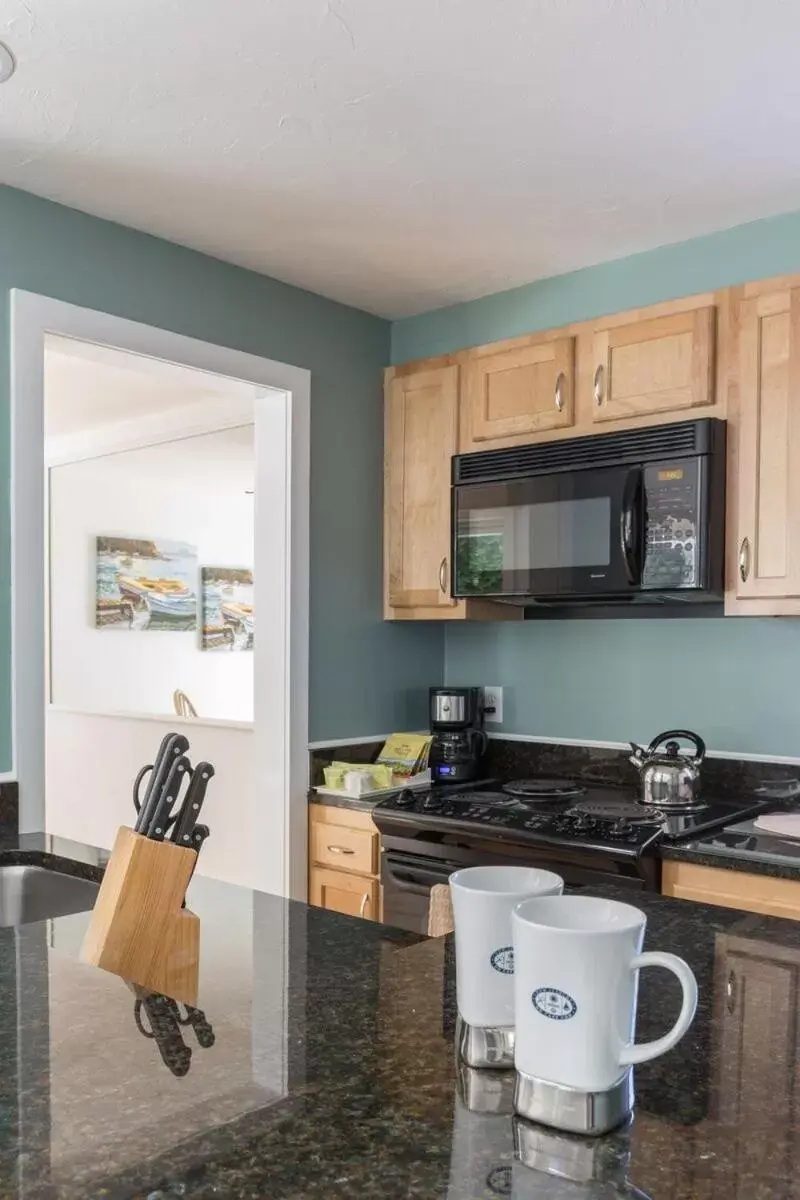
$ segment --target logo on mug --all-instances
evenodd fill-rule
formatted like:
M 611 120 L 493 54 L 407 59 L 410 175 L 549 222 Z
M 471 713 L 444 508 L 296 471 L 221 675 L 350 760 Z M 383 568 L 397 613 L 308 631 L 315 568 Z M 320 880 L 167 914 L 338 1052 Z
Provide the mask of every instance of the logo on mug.
M 566 1020 L 574 1017 L 577 1011 L 577 1005 L 574 999 L 562 990 L 550 987 L 543 987 L 535 990 L 531 997 L 533 1005 L 540 1014 L 553 1020 Z
M 509 1197 L 512 1193 L 512 1168 L 509 1166 L 501 1166 L 492 1169 L 486 1179 L 486 1188 L 494 1195 L 504 1197 Z
M 511 975 L 514 973 L 514 952 L 512 946 L 498 948 L 490 955 L 490 961 L 492 968 L 502 974 Z

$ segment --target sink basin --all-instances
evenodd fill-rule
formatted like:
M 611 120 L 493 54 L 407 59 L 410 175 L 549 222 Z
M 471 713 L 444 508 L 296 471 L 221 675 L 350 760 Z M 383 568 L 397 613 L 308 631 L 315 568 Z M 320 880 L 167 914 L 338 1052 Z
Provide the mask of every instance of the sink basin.
M 60 872 L 31 865 L 12 865 L 0 867 L 0 927 L 12 927 L 89 910 L 93 907 L 99 888 L 98 884 Z

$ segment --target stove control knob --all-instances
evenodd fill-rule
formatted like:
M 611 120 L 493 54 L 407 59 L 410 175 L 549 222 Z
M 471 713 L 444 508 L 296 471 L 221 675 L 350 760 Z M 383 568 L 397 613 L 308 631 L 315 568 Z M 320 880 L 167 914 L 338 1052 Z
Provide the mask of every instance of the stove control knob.
M 404 789 L 395 797 L 395 806 L 402 809 L 412 808 L 417 800 L 413 792 L 409 789 Z
M 610 831 L 613 836 L 624 836 L 628 834 L 632 831 L 633 827 L 629 821 L 625 817 L 620 817 L 612 823 Z
M 442 799 L 431 792 L 423 797 L 421 804 L 424 811 L 438 811 L 442 806 Z
M 580 814 L 575 818 L 574 827 L 576 830 L 584 832 L 593 829 L 595 825 L 595 821 L 591 817 L 586 814 Z

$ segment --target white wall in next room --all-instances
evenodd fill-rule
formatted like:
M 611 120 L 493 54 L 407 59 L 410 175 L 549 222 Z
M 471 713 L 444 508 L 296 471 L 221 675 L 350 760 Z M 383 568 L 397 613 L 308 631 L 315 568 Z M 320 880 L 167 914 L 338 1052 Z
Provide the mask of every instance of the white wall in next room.
M 253 718 L 253 654 L 248 652 L 202 652 L 198 617 L 198 632 L 142 631 L 95 627 L 95 537 L 104 534 L 188 542 L 198 547 L 198 565 L 252 566 L 254 549 L 254 462 L 253 425 L 244 426 L 52 467 L 50 471 L 50 611 L 51 703 L 60 707 L 102 713 L 171 713 L 174 689 L 186 691 L 201 717 L 248 722 Z

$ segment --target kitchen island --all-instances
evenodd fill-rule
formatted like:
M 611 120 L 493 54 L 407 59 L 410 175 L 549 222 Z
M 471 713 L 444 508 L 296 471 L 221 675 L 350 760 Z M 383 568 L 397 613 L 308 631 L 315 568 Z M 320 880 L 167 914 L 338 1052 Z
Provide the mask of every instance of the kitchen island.
M 657 1199 L 795 1197 L 800 1173 L 800 1118 L 795 1121 L 800 963 L 800 925 L 642 894 L 637 901 L 648 913 L 647 947 L 673 951 L 688 959 L 698 978 L 701 1004 L 692 1030 L 674 1052 L 636 1070 L 637 1106 L 632 1127 L 597 1143 L 569 1140 L 527 1126 L 516 1139 L 523 1153 L 542 1168 L 609 1172 L 619 1190 L 595 1192 L 515 1161 L 513 1128 L 502 1083 L 457 1073 L 453 1050 L 456 1021 L 452 939 L 429 939 L 196 877 L 189 901 L 202 920 L 200 1010 L 188 1026 L 155 1018 L 160 1037 L 149 1037 L 152 1019 L 123 981 L 78 961 L 87 913 L 0 931 L 0 1197 L 77 1200 L 176 1197 L 277 1200 L 366 1198 L 444 1200 L 643 1194 Z M 96 871 L 103 853 L 32 837 L 20 848 L 7 837 L 0 859 L 70 867 L 86 877 Z M 654 1037 L 670 1024 L 678 1007 L 673 978 L 650 970 L 642 975 L 638 1038 Z

